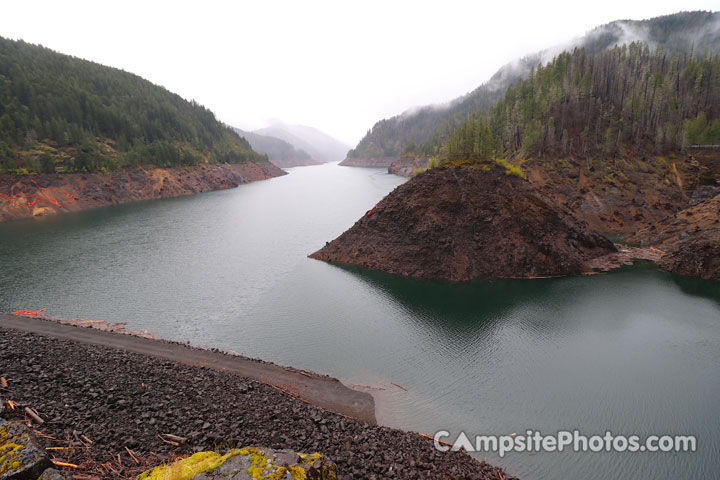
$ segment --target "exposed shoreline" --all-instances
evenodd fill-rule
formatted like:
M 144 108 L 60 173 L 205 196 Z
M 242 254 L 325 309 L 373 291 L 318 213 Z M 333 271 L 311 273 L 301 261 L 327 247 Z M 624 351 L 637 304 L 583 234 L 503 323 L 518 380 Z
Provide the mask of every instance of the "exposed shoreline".
M 193 347 L 186 344 L 140 336 L 131 331 L 126 334 L 92 328 L 90 323 L 84 326 L 76 326 L 45 318 L 17 316 L 0 314 L 0 327 L 17 329 L 23 331 L 86 344 L 99 345 L 110 347 L 190 365 L 194 365 L 237 374 L 247 378 L 251 378 L 281 389 L 315 406 L 372 424 L 376 424 L 374 401 L 370 394 L 353 390 L 342 384 L 339 380 L 312 372 L 303 371 L 224 352 Z
M 0 315 L 0 373 L 8 385 L 0 390 L 0 399 L 12 400 L 17 407 L 2 414 L 7 420 L 24 420 L 23 407 L 32 407 L 46 423 L 33 425 L 43 445 L 57 461 L 80 466 L 66 473 L 85 475 L 81 478 L 132 478 L 149 466 L 199 450 L 212 450 L 254 445 L 310 452 L 318 451 L 337 464 L 340 478 L 428 478 L 456 478 L 490 480 L 513 479 L 498 468 L 479 461 L 462 452 L 438 452 L 431 441 L 418 434 L 375 425 L 305 402 L 313 391 L 331 394 L 314 400 L 337 405 L 348 398 L 371 399 L 369 394 L 351 390 L 329 377 L 179 344 L 67 325 L 34 318 Z M 169 444 L 160 436 L 170 434 L 186 439 L 178 444 Z M 281 379 L 299 384 L 296 391 L 276 386 Z M 137 346 L 153 345 L 153 353 L 137 353 Z M 184 355 L 179 363 L 170 357 L 178 354 Z M 270 372 L 265 377 L 257 372 Z
M 390 166 L 397 157 L 373 157 L 371 158 L 346 158 L 338 164 L 341 166 L 353 167 L 370 168 L 380 168 L 378 167 L 386 168 Z
M 142 167 L 106 172 L 59 174 L 39 174 L 14 176 L 0 173 L 0 205 L 0 221 L 68 212 L 135 201 L 182 196 L 203 192 L 237 187 L 241 184 L 282 176 L 288 173 L 269 162 L 261 163 L 246 162 L 238 164 L 219 164 L 166 168 L 146 168 Z M 39 200 L 31 195 L 43 194 Z M 31 196 L 28 200 L 17 196 Z

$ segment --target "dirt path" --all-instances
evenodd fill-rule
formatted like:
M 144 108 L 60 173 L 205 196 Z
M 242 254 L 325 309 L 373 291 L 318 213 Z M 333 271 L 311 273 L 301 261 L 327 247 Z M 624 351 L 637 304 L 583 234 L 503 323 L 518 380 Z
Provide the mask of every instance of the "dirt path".
M 306 372 L 216 351 L 205 350 L 176 343 L 102 331 L 97 329 L 71 326 L 36 318 L 0 314 L 0 326 L 77 342 L 105 346 L 195 366 L 202 366 L 251 378 L 281 389 L 317 407 L 364 421 L 370 424 L 376 424 L 374 401 L 370 394 L 349 389 L 336 379 L 310 372 Z

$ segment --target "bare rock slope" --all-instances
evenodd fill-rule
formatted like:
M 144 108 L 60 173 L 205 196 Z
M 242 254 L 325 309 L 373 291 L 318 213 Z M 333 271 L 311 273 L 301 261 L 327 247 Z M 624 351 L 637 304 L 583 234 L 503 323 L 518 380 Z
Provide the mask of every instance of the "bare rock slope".
M 137 168 L 98 173 L 45 174 L 14 176 L 0 173 L 0 221 L 33 216 L 61 213 L 140 200 L 173 197 L 220 189 L 232 188 L 244 183 L 285 175 L 285 171 L 268 162 L 260 163 L 247 162 L 238 164 L 218 164 L 168 168 Z
M 454 281 L 467 281 L 480 277 L 518 277 L 525 278 L 579 274 L 587 271 L 589 260 L 617 251 L 611 242 L 592 230 L 569 210 L 558 205 L 541 193 L 530 183 L 515 175 L 508 175 L 502 167 L 442 167 L 429 170 L 397 188 L 350 229 L 311 256 L 316 259 L 355 265 L 385 272 L 418 278 Z
M 657 263 L 662 269 L 678 274 L 697 277 L 708 280 L 720 281 L 720 194 L 714 197 L 682 210 L 664 220 L 639 231 L 632 239 L 644 243 L 653 243 L 667 253 Z

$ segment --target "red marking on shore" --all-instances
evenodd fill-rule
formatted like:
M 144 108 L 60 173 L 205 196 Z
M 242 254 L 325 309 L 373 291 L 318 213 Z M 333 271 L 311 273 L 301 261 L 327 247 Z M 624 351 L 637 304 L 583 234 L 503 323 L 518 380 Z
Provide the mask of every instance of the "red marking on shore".
M 18 315 L 29 316 L 33 316 L 37 315 L 46 310 L 46 308 L 42 308 L 42 309 L 38 311 L 34 311 L 24 310 L 15 311 L 14 314 Z
M 19 207 L 26 206 L 30 208 L 39 203 L 43 203 L 56 206 L 59 206 L 75 202 L 77 198 L 69 192 L 40 187 L 35 180 L 31 180 L 39 192 L 31 194 L 18 193 L 11 196 L 6 194 L 0 193 L 0 197 L 4 198 L 14 205 Z M 45 194 L 41 192 L 53 192 L 65 196 L 66 200 L 62 201 L 56 199 L 49 195 Z

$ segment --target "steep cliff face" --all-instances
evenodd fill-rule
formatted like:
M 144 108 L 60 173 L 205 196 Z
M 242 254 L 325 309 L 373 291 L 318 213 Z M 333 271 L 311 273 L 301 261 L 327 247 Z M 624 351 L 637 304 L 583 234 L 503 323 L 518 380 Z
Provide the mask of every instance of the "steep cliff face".
M 702 232 L 692 233 L 672 246 L 666 255 L 661 258 L 658 264 L 661 268 L 670 272 L 682 275 L 698 277 L 707 280 L 720 281 L 720 234 L 717 230 L 713 232 Z
M 138 168 L 88 174 L 68 174 L 64 175 L 46 174 L 16 176 L 0 175 L 0 221 L 40 215 L 60 213 L 139 200 L 172 197 L 234 187 L 244 183 L 285 175 L 284 171 L 272 164 L 247 162 L 239 164 L 220 164 L 162 169 L 148 169 Z
M 678 274 L 698 277 L 710 280 L 720 281 L 720 194 L 714 197 L 682 210 L 676 214 L 640 230 L 630 239 L 640 243 L 651 244 L 660 248 L 665 254 L 657 264 L 663 269 Z
M 601 235 L 593 231 L 566 208 L 559 206 L 528 182 L 514 175 L 508 175 L 501 167 L 442 167 L 429 170 L 397 188 L 350 229 L 311 256 L 316 259 L 344 263 L 417 278 L 456 281 L 467 281 L 480 277 L 520 277 L 524 278 L 581 274 L 589 269 L 587 261 L 616 251 L 614 245 Z

